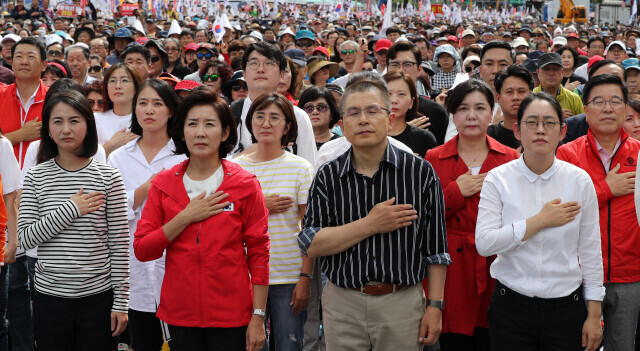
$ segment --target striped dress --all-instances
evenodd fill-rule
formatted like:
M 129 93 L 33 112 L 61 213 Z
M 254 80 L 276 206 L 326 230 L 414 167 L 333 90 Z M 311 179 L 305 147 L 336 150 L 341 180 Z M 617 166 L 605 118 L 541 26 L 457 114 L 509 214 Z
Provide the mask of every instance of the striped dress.
M 122 178 L 116 169 L 94 160 L 80 170 L 70 171 L 63 169 L 52 159 L 32 168 L 25 177 L 19 211 L 18 226 L 19 243 L 25 250 L 38 246 L 38 260 L 35 271 L 35 288 L 40 293 L 63 298 L 78 298 L 98 294 L 112 289 L 114 293 L 113 312 L 127 312 L 129 296 L 129 238 L 127 218 L 127 198 Z M 70 198 L 82 187 L 85 194 L 98 191 L 105 195 L 105 201 L 99 209 L 83 216 Z
M 270 285 L 285 284 L 294 284 L 299 281 L 302 265 L 302 255 L 297 242 L 297 236 L 301 229 L 300 220 L 299 205 L 306 205 L 308 193 L 313 177 L 313 167 L 309 162 L 298 156 L 286 152 L 278 158 L 266 162 L 254 163 L 250 161 L 243 155 L 233 160 L 244 169 L 254 174 L 260 182 L 264 195 L 277 194 L 281 196 L 288 196 L 293 198 L 293 206 L 283 213 L 269 215 L 268 223 L 269 227 L 268 231 L 270 238 L 270 258 L 269 262 L 270 274 L 269 279 Z

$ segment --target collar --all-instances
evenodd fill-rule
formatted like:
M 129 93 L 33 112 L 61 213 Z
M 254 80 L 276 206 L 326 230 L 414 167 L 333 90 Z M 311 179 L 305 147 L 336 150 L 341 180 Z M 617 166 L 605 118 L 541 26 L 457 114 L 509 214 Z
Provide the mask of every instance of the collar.
M 539 175 L 531 171 L 528 167 L 524 161 L 524 153 L 518 160 L 519 165 L 522 172 L 527 179 L 532 183 L 538 179 L 538 177 L 542 178 L 543 180 L 547 180 L 553 176 L 556 172 L 559 166 L 558 160 L 554 156 L 554 161 L 550 168 L 546 171 L 543 174 Z
M 594 135 L 591 128 L 589 128 L 587 132 L 587 140 L 589 143 L 589 145 L 596 154 L 599 155 L 599 151 L 601 147 Z M 618 143 L 616 144 L 616 148 L 619 148 L 626 140 L 629 137 L 627 133 L 621 127 L 620 134 L 620 135 Z
M 354 147 L 350 147 L 348 151 L 337 159 L 338 163 L 338 174 L 340 178 L 351 172 L 355 172 L 355 167 L 352 160 L 353 148 Z M 399 151 L 397 148 L 387 141 L 387 145 L 385 150 L 384 155 L 379 167 L 384 163 L 388 163 L 396 167 L 396 168 L 400 168 L 399 159 Z
M 456 135 L 453 139 L 443 145 L 438 158 L 443 159 L 458 156 L 458 147 L 459 135 Z M 507 154 L 507 147 L 503 145 L 491 137 L 487 136 L 486 138 L 489 149 L 489 152 L 494 152 L 502 154 Z
M 34 104 L 43 102 L 46 95 L 46 90 L 47 92 L 48 88 L 44 86 L 44 85 L 41 80 L 38 87 L 34 92 L 34 93 L 30 98 L 34 98 Z M 13 93 L 14 97 L 20 101 L 21 101 L 19 93 L 17 86 L 17 82 L 16 82 L 12 84 L 13 86 Z
M 561 96 L 563 92 L 563 88 L 561 84 L 558 88 L 558 90 L 556 94 L 556 97 L 560 97 Z M 542 85 L 539 86 L 541 92 L 546 92 Z

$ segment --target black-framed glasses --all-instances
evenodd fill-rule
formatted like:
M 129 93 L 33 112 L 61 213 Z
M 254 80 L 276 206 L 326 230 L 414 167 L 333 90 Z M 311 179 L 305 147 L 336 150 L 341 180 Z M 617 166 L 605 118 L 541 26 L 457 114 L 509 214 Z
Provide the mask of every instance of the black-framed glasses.
M 561 122 L 548 118 L 543 121 L 539 121 L 535 118 L 531 118 L 524 121 L 524 125 L 529 129 L 534 130 L 538 129 L 540 124 L 542 124 L 545 130 L 548 131 L 552 130 L 558 125 L 564 125 Z
M 297 45 L 296 46 L 304 48 L 307 48 L 313 46 L 313 42 L 299 42 L 295 44 Z
M 216 82 L 219 78 L 220 77 L 216 74 L 213 74 L 209 75 L 203 75 L 202 77 L 202 81 L 205 82 L 209 81 Z
M 213 54 L 211 53 L 197 53 L 196 55 L 197 59 L 198 59 L 202 60 L 203 58 L 207 59 L 211 59 L 213 56 Z
M 63 52 L 62 51 L 54 50 L 48 50 L 47 53 L 49 56 L 53 56 L 57 57 L 58 56 L 62 56 L 63 54 Z
M 88 70 L 90 72 L 101 72 L 103 68 L 101 65 L 92 65 L 94 66 L 90 66 Z
M 344 55 L 348 55 L 347 54 L 351 55 L 355 53 L 355 50 L 343 50 L 340 52 Z
M 155 63 L 156 62 L 160 61 L 161 57 L 159 56 L 151 56 L 151 62 Z
M 329 107 L 326 103 L 319 103 L 316 105 L 314 105 L 310 103 L 307 103 L 303 108 L 303 109 L 307 114 L 311 114 L 316 108 L 318 112 L 323 113 L 327 111 Z
M 232 88 L 233 91 L 238 91 L 243 90 L 247 91 L 248 89 L 248 87 L 246 83 L 234 83 L 231 88 Z

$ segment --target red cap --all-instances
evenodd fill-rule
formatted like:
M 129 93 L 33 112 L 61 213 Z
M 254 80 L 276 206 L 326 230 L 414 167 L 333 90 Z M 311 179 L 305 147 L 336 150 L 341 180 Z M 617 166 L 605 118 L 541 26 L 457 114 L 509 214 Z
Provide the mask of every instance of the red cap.
M 589 59 L 587 68 L 591 68 L 594 64 L 605 59 L 605 58 L 599 55 L 595 55 Z
M 145 45 L 149 40 L 149 38 L 145 37 L 139 37 L 136 41 L 142 45 Z
M 384 38 L 382 39 L 381 39 L 376 42 L 375 51 L 376 53 L 380 51 L 385 49 L 387 50 L 392 46 L 392 42 L 388 39 Z
M 458 40 L 456 36 L 452 35 L 451 35 L 447 37 L 447 41 L 452 41 L 457 42 Z
M 189 43 L 185 48 L 185 53 L 190 50 L 197 51 L 198 47 L 199 47 L 198 44 L 194 43 Z
M 579 39 L 579 37 L 577 33 L 571 33 L 567 35 L 567 38 L 574 38 Z
M 198 45 L 198 49 L 205 49 L 209 51 L 213 54 L 215 54 L 215 49 L 213 45 L 209 43 L 204 42 L 199 44 Z
M 331 56 L 326 48 L 321 46 L 319 46 L 315 48 L 313 54 L 317 53 L 318 52 L 323 54 L 328 57 L 330 57 Z
M 178 82 L 173 90 L 178 91 L 183 90 L 190 91 L 202 85 L 202 84 L 193 80 L 183 80 L 179 82 Z

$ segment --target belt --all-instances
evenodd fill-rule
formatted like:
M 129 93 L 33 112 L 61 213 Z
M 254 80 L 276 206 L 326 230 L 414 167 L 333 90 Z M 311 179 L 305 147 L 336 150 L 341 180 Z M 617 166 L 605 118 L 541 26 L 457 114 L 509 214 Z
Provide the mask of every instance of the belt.
M 555 298 L 550 298 L 530 297 L 519 293 L 507 287 L 498 280 L 496 280 L 494 294 L 498 294 L 502 296 L 509 296 L 511 299 L 520 303 L 524 303 L 540 305 L 554 306 L 572 304 L 582 300 L 583 298 L 583 286 L 581 285 L 568 296 Z
M 358 291 L 364 294 L 377 296 L 384 295 L 398 291 L 408 286 L 405 285 L 394 284 L 378 283 L 380 284 L 366 284 L 360 287 L 356 288 L 350 288 L 353 290 Z

